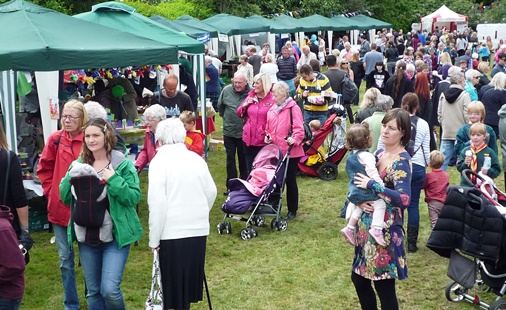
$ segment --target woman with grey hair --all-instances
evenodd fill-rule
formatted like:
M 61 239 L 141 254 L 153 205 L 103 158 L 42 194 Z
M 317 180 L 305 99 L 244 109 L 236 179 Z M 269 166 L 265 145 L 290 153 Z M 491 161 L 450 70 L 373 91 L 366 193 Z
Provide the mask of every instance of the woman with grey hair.
M 481 87 L 484 92 L 481 100 L 484 106 L 486 111 L 486 115 L 483 122 L 493 128 L 497 136 L 499 136 L 499 131 L 498 127 L 499 123 L 499 117 L 498 112 L 505 103 L 506 105 L 506 73 L 499 72 L 492 79 L 488 87 L 487 86 Z
M 382 121 L 387 111 L 391 109 L 393 104 L 393 100 L 390 96 L 381 94 L 377 98 L 374 106 L 375 110 L 374 113 L 363 121 L 364 122 L 368 123 L 371 135 L 372 141 L 371 147 L 369 149 L 370 152 L 373 153 L 377 150 L 378 146 L 378 142 L 380 138 L 381 129 L 382 125 Z
M 479 82 L 481 74 L 478 70 L 472 69 L 470 69 L 465 72 L 465 76 L 466 80 L 465 87 L 466 92 L 468 92 L 471 98 L 471 101 L 477 101 L 478 99 L 478 95 L 477 91 L 475 87 Z
M 171 118 L 159 122 L 155 137 L 160 146 L 150 165 L 148 194 L 149 216 L 149 246 L 153 251 L 158 250 L 160 262 L 164 309 L 190 309 L 190 303 L 202 300 L 206 246 L 206 241 L 210 231 L 209 214 L 217 195 L 217 189 L 206 163 L 200 156 L 186 148 L 184 141 L 186 134 L 183 123 L 177 118 Z
M 371 116 L 376 110 L 376 102 L 377 98 L 381 95 L 381 93 L 377 88 L 373 87 L 368 89 L 365 93 L 360 106 L 360 110 L 357 113 L 355 119 L 355 123 L 361 123 L 367 118 Z
M 107 112 L 103 106 L 99 103 L 94 101 L 88 101 L 84 106 L 87 112 L 89 119 L 99 118 L 104 120 L 108 122 Z M 120 134 L 112 125 L 112 127 L 115 135 L 117 139 L 117 142 L 114 149 L 119 151 L 126 155 L 128 154 L 128 150 L 125 143 Z
M 295 218 L 298 210 L 298 188 L 296 179 L 297 167 L 299 160 L 305 154 L 301 144 L 304 137 L 303 117 L 302 112 L 296 102 L 289 96 L 289 86 L 283 82 L 279 82 L 274 85 L 272 90 L 275 103 L 267 113 L 267 122 L 265 130 L 265 143 L 272 143 L 277 144 L 284 156 L 291 147 L 290 153 L 285 181 L 286 187 L 288 213 L 285 219 L 290 220 Z
M 144 145 L 138 156 L 136 161 L 134 165 L 139 174 L 144 168 L 154 157 L 159 146 L 158 142 L 155 138 L 155 135 L 159 122 L 166 119 L 166 111 L 164 107 L 158 104 L 154 104 L 146 109 L 144 113 L 145 122 L 147 126 Z

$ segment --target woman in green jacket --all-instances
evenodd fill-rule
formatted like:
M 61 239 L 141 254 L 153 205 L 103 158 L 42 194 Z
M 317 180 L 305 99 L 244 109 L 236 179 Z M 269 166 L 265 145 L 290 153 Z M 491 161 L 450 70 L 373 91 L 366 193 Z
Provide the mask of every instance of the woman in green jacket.
M 79 250 L 79 254 L 87 287 L 87 292 L 86 296 L 89 309 L 125 309 L 123 297 L 120 287 L 124 268 L 129 254 L 130 244 L 138 240 L 142 235 L 142 227 L 134 207 L 139 202 L 141 195 L 138 176 L 132 162 L 126 158 L 122 153 L 113 149 L 116 144 L 116 139 L 113 129 L 105 120 L 96 118 L 90 120 L 84 128 L 84 142 L 80 157 L 71 165 L 65 177 L 60 184 L 61 199 L 67 205 L 71 205 L 71 218 L 68 226 L 69 236 L 69 243 L 77 239 Z

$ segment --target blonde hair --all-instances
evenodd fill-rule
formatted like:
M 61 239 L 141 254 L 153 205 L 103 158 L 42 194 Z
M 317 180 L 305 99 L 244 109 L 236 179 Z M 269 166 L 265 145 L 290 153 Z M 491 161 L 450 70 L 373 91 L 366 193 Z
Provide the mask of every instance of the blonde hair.
M 66 109 L 74 108 L 74 109 L 78 110 L 78 117 L 79 127 L 82 129 L 86 123 L 87 123 L 89 118 L 86 110 L 82 102 L 79 101 L 74 99 L 67 102 L 65 104 L 62 110 L 62 117 L 60 121 L 62 127 L 64 128 L 65 126 L 65 118 L 63 118 L 63 112 Z
M 438 169 L 442 167 L 445 158 L 443 153 L 437 150 L 435 150 L 430 153 L 430 161 L 429 163 L 431 168 L 436 169 Z
M 259 80 L 260 80 L 263 88 L 264 95 L 267 95 L 270 91 L 272 87 L 272 83 L 270 77 L 270 75 L 266 73 L 260 73 L 256 75 L 255 75 L 253 79 L 254 82 L 256 82 Z
M 321 122 L 319 120 L 315 119 L 311 121 L 310 121 L 308 125 L 310 126 L 310 128 L 314 129 L 316 131 L 320 129 L 321 127 Z
M 472 101 L 468 106 L 468 110 L 467 108 L 468 114 L 471 112 L 476 112 L 480 114 L 481 116 L 480 120 L 482 123 L 486 115 L 486 110 L 482 102 L 480 101 Z
M 186 111 L 182 111 L 179 117 L 180 120 L 184 123 L 190 124 L 191 123 L 196 121 L 196 117 L 194 113 L 195 112 L 184 110 Z
M 381 95 L 381 93 L 377 88 L 371 87 L 373 88 L 369 88 L 365 93 L 362 101 L 360 107 L 362 109 L 364 109 L 375 106 L 375 103 L 379 95 Z
M 486 134 L 486 125 L 482 123 L 475 123 L 473 124 L 472 124 L 469 130 L 469 134 L 470 136 L 474 134 L 480 134 L 485 136 Z

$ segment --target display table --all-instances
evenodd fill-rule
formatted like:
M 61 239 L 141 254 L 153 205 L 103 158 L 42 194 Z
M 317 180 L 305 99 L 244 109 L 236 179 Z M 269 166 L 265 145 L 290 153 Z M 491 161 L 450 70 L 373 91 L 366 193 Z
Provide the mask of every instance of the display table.
M 140 128 L 126 129 L 116 128 L 116 129 L 119 133 L 126 144 L 135 144 L 142 145 L 144 144 L 145 134 L 146 133 L 145 129 Z
M 228 77 L 233 78 L 235 72 L 237 72 L 237 70 L 238 64 L 234 64 L 224 63 L 222 65 L 222 70 L 227 70 L 227 73 Z

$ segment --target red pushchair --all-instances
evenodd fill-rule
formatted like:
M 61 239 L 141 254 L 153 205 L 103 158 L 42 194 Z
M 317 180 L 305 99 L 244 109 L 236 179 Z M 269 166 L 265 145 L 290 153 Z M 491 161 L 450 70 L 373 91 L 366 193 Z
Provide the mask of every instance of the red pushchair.
M 335 103 L 329 107 L 329 117 L 320 129 L 313 135 L 313 139 L 309 141 L 309 143 L 304 146 L 305 154 L 301 159 L 297 166 L 302 173 L 312 176 L 318 176 L 323 180 L 329 181 L 337 178 L 338 172 L 338 165 L 344 157 L 347 151 L 345 145 L 346 123 L 346 119 L 341 120 L 341 118 L 346 112 L 344 107 L 339 103 Z M 324 144 L 328 134 L 331 134 L 330 144 L 327 150 L 326 154 L 318 149 Z

